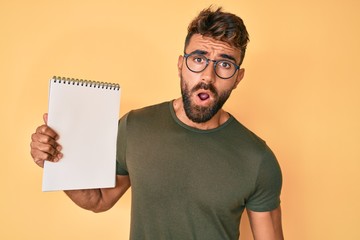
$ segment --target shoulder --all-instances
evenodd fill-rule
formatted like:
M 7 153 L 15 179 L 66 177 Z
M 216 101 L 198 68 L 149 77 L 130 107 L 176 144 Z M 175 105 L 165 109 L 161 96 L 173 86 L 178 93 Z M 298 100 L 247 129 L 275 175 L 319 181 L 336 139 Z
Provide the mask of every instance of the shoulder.
M 168 100 L 167 102 L 163 102 L 158 104 L 151 105 L 141 108 L 132 110 L 127 113 L 123 116 L 121 117 L 120 121 L 128 121 L 128 119 L 135 119 L 148 116 L 154 115 L 160 112 L 166 112 L 164 111 L 170 107 L 168 107 L 170 103 Z
M 169 105 L 170 103 L 168 100 L 167 102 L 163 102 L 158 104 L 148 106 L 138 109 L 130 111 L 128 114 L 131 117 L 138 117 L 153 116 L 158 114 L 162 112 L 167 112 L 165 111 L 169 109 Z
M 236 119 L 235 117 L 231 116 L 231 122 L 228 127 L 227 132 L 227 134 L 235 136 L 239 139 L 238 140 L 242 142 L 242 144 L 246 144 L 250 149 L 253 149 L 259 152 L 266 152 L 271 149 L 268 148 L 266 141 L 252 131 Z
M 280 169 L 279 164 L 275 155 L 269 146 L 264 139 L 260 137 L 237 120 L 234 118 L 227 131 L 227 135 L 232 135 L 232 139 L 236 138 L 237 145 L 240 150 L 240 154 L 246 156 L 246 162 L 259 174 L 262 170 L 267 171 L 276 172 Z
M 120 120 L 120 125 L 128 129 L 132 129 L 133 132 L 137 128 L 136 132 L 143 130 L 143 128 L 150 129 L 148 128 L 153 128 L 158 125 L 164 124 L 164 122 L 169 122 L 168 120 L 169 116 L 171 116 L 169 108 L 170 102 L 169 101 L 161 103 L 155 105 L 151 105 L 140 109 L 132 110 L 123 116 Z

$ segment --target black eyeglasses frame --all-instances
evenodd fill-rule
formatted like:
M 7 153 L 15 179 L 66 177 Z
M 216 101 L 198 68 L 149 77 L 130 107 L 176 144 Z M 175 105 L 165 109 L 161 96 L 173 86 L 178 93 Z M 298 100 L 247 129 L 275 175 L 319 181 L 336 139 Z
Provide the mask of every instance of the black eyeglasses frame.
M 205 70 L 208 66 L 210 61 L 214 63 L 213 65 L 214 71 L 216 75 L 217 76 L 222 79 L 229 79 L 234 76 L 239 69 L 240 69 L 240 65 L 237 65 L 236 63 L 226 60 L 214 60 L 210 59 L 203 55 L 196 53 L 190 53 L 188 54 L 184 53 L 185 62 L 187 67 L 190 71 L 195 73 L 199 73 Z M 206 63 L 205 68 L 199 71 L 195 71 L 191 69 L 188 65 L 187 61 L 189 56 L 193 56 L 191 55 L 200 55 L 206 59 Z M 216 67 L 219 62 L 224 62 L 224 61 L 231 64 L 235 67 L 235 70 L 233 74 L 229 77 L 224 78 L 224 77 L 219 76 L 217 72 L 216 71 Z

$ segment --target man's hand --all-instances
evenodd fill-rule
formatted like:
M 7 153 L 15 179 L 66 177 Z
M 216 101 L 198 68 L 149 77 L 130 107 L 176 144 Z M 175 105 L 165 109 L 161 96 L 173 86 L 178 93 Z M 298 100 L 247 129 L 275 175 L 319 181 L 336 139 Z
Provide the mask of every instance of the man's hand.
M 38 127 L 31 137 L 31 145 L 30 143 L 31 151 L 31 155 L 34 161 L 38 166 L 43 167 L 46 160 L 54 162 L 58 161 L 62 158 L 61 147 L 57 142 L 59 138 L 58 134 L 54 130 L 47 126 L 47 114 L 43 114 L 44 124 Z

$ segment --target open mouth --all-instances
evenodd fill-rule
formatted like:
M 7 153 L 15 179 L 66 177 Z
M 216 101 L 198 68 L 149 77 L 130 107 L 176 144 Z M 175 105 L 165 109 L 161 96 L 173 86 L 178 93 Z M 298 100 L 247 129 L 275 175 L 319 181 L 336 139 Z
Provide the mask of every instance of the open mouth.
M 204 101 L 210 98 L 209 94 L 205 93 L 199 93 L 198 96 L 202 101 Z

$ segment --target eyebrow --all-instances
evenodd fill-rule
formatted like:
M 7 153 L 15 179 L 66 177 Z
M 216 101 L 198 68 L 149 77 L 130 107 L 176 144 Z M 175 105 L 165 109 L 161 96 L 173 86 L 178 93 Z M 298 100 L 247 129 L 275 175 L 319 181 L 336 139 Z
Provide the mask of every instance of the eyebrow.
M 235 57 L 232 56 L 227 54 L 220 54 L 221 57 L 227 59 L 234 61 L 235 63 L 237 62 L 235 58 Z M 194 51 L 189 54 L 195 54 L 206 55 L 208 52 L 204 50 L 202 50 L 198 49 Z
M 227 54 L 222 54 L 220 55 L 223 59 L 224 58 L 234 61 L 236 64 L 236 60 L 235 57 L 232 56 Z
M 196 50 L 190 53 L 191 54 L 196 54 L 205 55 L 209 52 L 202 50 L 198 50 L 200 49 Z

